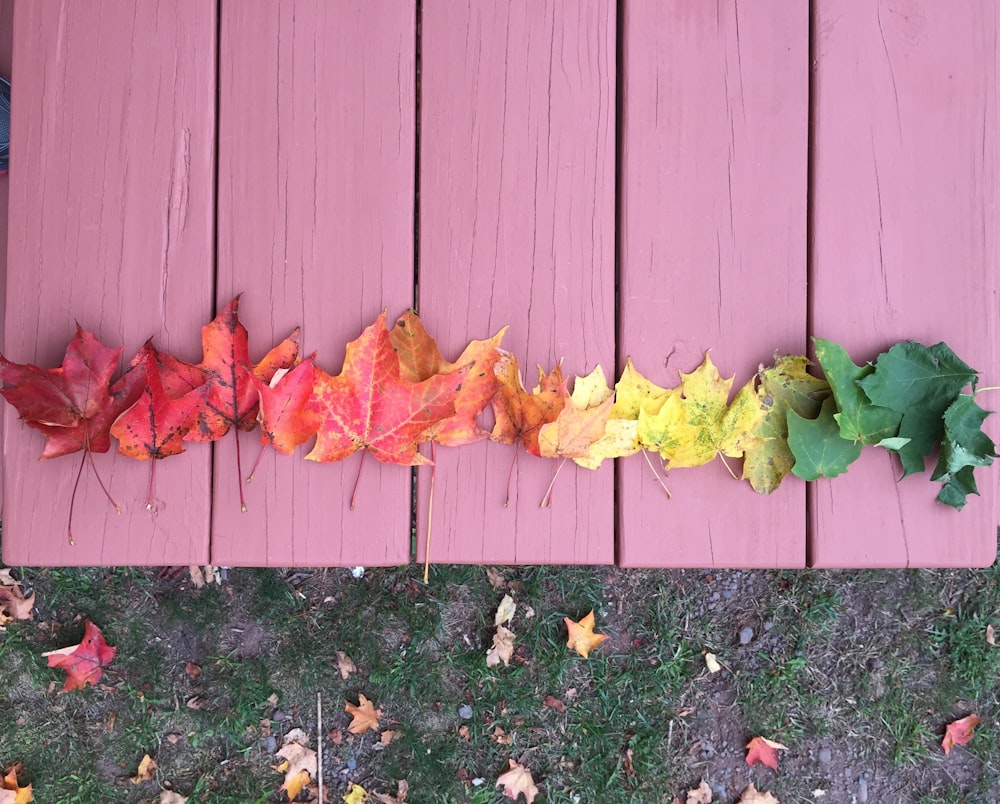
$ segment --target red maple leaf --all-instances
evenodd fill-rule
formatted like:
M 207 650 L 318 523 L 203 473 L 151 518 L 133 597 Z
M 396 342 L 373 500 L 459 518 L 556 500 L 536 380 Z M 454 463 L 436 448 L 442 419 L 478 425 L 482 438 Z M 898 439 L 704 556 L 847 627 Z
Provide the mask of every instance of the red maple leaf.
M 348 344 L 343 369 L 339 375 L 332 376 L 317 368 L 313 395 L 307 406 L 317 416 L 319 423 L 316 445 L 305 458 L 315 461 L 329 462 L 343 460 L 359 450 L 366 450 L 380 461 L 406 465 L 423 465 L 431 462 L 416 450 L 422 435 L 430 426 L 455 414 L 455 397 L 467 375 L 467 371 L 433 376 L 421 382 L 412 382 L 401 378 L 399 362 L 385 326 L 386 314 L 384 309 L 374 324 L 365 329 L 358 339 Z
M 148 341 L 133 360 L 133 364 L 143 366 L 146 382 L 138 400 L 115 420 L 110 431 L 119 442 L 119 451 L 122 455 L 141 460 L 157 460 L 184 452 L 183 440 L 191 428 L 199 411 L 204 407 L 209 391 L 208 383 L 204 383 L 188 390 L 187 383 L 178 378 L 184 376 L 181 362 L 160 353 Z M 155 463 L 151 466 L 146 508 L 152 508 Z M 173 393 L 182 393 L 180 397 L 174 397 L 165 389 L 168 384 Z
M 282 371 L 275 373 L 276 380 L 269 383 L 255 376 L 253 380 L 260 398 L 261 443 L 271 446 L 282 454 L 291 454 L 297 446 L 307 441 L 316 434 L 319 423 L 314 411 L 306 407 L 312 394 L 315 376 L 314 353 L 286 373 Z
M 951 750 L 955 745 L 965 745 L 972 739 L 975 726 L 981 722 L 981 718 L 975 714 L 971 714 L 963 718 L 952 722 L 946 726 L 945 735 L 942 741 L 942 747 L 947 755 Z
M 234 425 L 240 430 L 251 430 L 256 426 L 259 396 L 253 377 L 269 382 L 277 369 L 292 367 L 297 358 L 300 331 L 297 327 L 291 335 L 270 351 L 259 364 L 253 365 L 250 360 L 247 330 L 239 320 L 238 313 L 240 294 L 224 307 L 213 321 L 202 328 L 203 359 L 198 367 L 204 374 L 208 388 L 208 395 L 205 403 L 197 414 L 194 425 L 185 437 L 189 440 L 214 441 L 224 437 Z M 242 511 L 246 511 L 242 482 L 242 471 L 239 438 L 236 443 L 237 478 Z
M 787 750 L 786 746 L 776 742 L 760 736 L 754 736 L 746 746 L 747 750 L 746 762 L 748 766 L 753 766 L 756 762 L 760 762 L 777 771 L 778 759 L 778 750 Z
M 79 644 L 57 650 L 45 652 L 41 655 L 47 658 L 48 666 L 61 668 L 66 671 L 67 679 L 61 692 L 65 693 L 83 687 L 87 684 L 94 685 L 102 678 L 103 670 L 114 658 L 116 648 L 107 645 L 99 628 L 89 621 L 85 622 L 83 638 Z

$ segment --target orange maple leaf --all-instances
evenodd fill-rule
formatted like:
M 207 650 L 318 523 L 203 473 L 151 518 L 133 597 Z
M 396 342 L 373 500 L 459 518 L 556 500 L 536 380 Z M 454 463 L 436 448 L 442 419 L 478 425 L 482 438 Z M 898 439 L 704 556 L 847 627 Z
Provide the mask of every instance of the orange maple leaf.
M 348 728 L 352 734 L 360 735 L 369 730 L 379 730 L 379 718 L 381 714 L 381 709 L 376 709 L 372 703 L 363 694 L 359 694 L 359 705 L 355 705 L 345 701 L 345 710 L 352 715 L 352 721 Z
M 488 435 L 476 422 L 476 418 L 495 395 L 499 382 L 494 372 L 494 366 L 500 356 L 499 344 L 507 328 L 502 329 L 490 339 L 471 341 L 454 364 L 444 359 L 435 341 L 430 337 L 416 313 L 408 310 L 396 323 L 390 333 L 390 339 L 399 359 L 401 378 L 411 382 L 422 382 L 436 375 L 453 373 L 468 368 L 466 378 L 455 397 L 455 414 L 430 426 L 423 436 L 425 440 L 432 440 L 444 446 L 458 446 L 480 440 Z
M 107 645 L 99 628 L 88 620 L 85 624 L 84 637 L 79 644 L 41 654 L 48 659 L 48 667 L 58 667 L 66 670 L 67 678 L 62 693 L 83 687 L 87 684 L 95 685 L 103 675 L 103 668 L 111 662 L 117 649 Z
M 399 361 L 385 326 L 386 312 L 384 309 L 374 324 L 365 329 L 360 337 L 348 344 L 343 369 L 339 375 L 332 376 L 317 368 L 313 396 L 306 408 L 315 412 L 320 423 L 315 445 L 306 460 L 329 462 L 342 460 L 365 448 L 379 461 L 408 465 L 421 465 L 431 463 L 416 450 L 423 433 L 434 424 L 455 414 L 455 398 L 467 374 L 464 370 L 445 375 L 435 375 L 420 383 L 409 382 L 401 377 Z
M 529 453 L 540 457 L 539 432 L 542 426 L 556 420 L 565 405 L 568 392 L 559 364 L 548 375 L 539 367 L 539 383 L 530 394 L 524 388 L 516 358 L 513 354 L 500 349 L 500 357 L 493 367 L 499 384 L 497 393 L 492 400 L 496 422 L 490 437 L 498 443 L 512 444 L 520 440 Z
M 585 658 L 589 657 L 589 652 L 598 646 L 607 639 L 607 635 L 594 633 L 595 621 L 594 612 L 592 611 L 579 621 L 575 622 L 568 617 L 563 617 L 568 630 L 567 648 L 575 649 L 579 655 Z
M 504 796 L 513 800 L 517 800 L 520 793 L 524 795 L 527 803 L 531 804 L 539 794 L 539 790 L 535 784 L 530 769 L 510 759 L 508 771 L 500 775 L 495 783 L 495 787 L 503 787 Z
M 965 745 L 972 739 L 975 726 L 981 722 L 981 718 L 975 714 L 971 714 L 963 718 L 952 722 L 946 726 L 945 735 L 942 741 L 942 746 L 946 754 L 950 753 L 951 749 L 956 745 Z
M 23 770 L 22 762 L 17 762 L 8 766 L 5 770 L 5 774 L 0 781 L 0 802 L 9 802 L 9 804 L 29 804 L 33 801 L 32 786 L 20 787 L 17 781 L 17 775 Z
M 747 751 L 746 762 L 748 766 L 753 766 L 755 763 L 760 762 L 777 771 L 778 758 L 777 750 L 787 750 L 787 747 L 779 743 L 760 736 L 756 736 L 748 742 L 746 747 Z
M 280 453 L 288 455 L 292 454 L 297 446 L 306 442 L 316 434 L 319 422 L 313 411 L 308 408 L 308 403 L 313 393 L 315 373 L 315 353 L 290 370 L 278 369 L 271 381 L 266 382 L 255 374 L 252 379 L 258 393 L 260 406 L 261 442 L 272 447 Z

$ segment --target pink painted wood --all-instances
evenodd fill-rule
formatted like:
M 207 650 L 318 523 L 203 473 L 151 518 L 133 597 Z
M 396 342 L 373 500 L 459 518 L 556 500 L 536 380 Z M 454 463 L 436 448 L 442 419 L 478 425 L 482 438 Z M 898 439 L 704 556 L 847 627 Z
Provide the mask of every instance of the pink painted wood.
M 997 6 L 989 1 L 945 5 L 928 0 L 898 4 L 819 0 L 814 23 L 817 40 L 813 217 L 813 320 L 816 333 L 842 343 L 859 363 L 897 340 L 910 338 L 930 344 L 943 339 L 993 386 L 1000 380 L 1000 340 L 998 250 L 1000 184 L 997 87 L 1000 73 Z M 996 466 L 982 472 L 982 499 L 973 497 L 961 514 L 933 502 L 938 486 L 919 476 L 897 483 L 900 470 L 888 456 L 869 449 L 846 475 L 812 486 L 813 564 L 824 567 L 985 566 L 995 559 L 1000 506 Z M 983 398 L 983 407 L 998 408 L 996 392 Z M 987 422 L 996 439 L 998 422 Z
M 0 0 L 0 76 L 10 80 L 12 63 L 13 15 L 13 0 Z M 0 176 L 0 299 L 4 299 L 5 293 L 7 256 L 9 175 Z M 4 330 L 5 307 L 0 303 L 0 339 Z M 2 456 L 0 459 L 0 506 L 2 506 L 3 490 Z M 0 415 L 0 443 L 3 443 L 3 417 Z M 4 345 L 0 341 L 0 353 Z
M 14 102 L 6 311 L 4 351 L 11 360 L 57 366 L 74 331 L 73 319 L 111 345 L 124 345 L 126 361 L 150 335 L 158 346 L 186 359 L 198 359 L 198 328 L 210 310 L 212 275 L 212 164 L 214 135 L 216 23 L 214 5 L 192 0 L 138 5 L 124 0 L 100 5 L 22 2 L 15 5 Z M 76 468 L 75 458 L 38 462 L 43 439 L 18 421 L 16 411 L 5 404 L 3 558 L 9 564 L 184 564 L 208 559 L 209 447 L 200 445 L 157 467 L 155 510 L 145 509 L 149 465 L 108 455 L 95 456 L 98 467 L 124 512 L 116 517 L 90 471 L 83 472 L 74 520 L 75 547 L 67 544 L 66 520 Z
M 346 345 L 387 306 L 393 317 L 413 303 L 413 262 L 415 87 L 415 9 L 389 0 L 359 4 L 230 0 L 222 4 L 221 33 L 218 292 L 220 304 L 242 290 L 241 317 L 251 334 L 251 355 L 256 357 L 301 324 L 304 353 L 318 350 L 317 364 L 332 374 L 340 371 Z M 240 513 L 233 436 L 217 444 L 215 456 L 212 560 L 218 564 L 280 566 L 407 563 L 410 555 L 410 468 L 365 461 L 356 511 L 348 506 L 361 455 L 331 466 L 303 461 L 304 449 L 289 458 L 268 452 L 247 489 L 249 512 Z M 243 435 L 244 475 L 258 450 L 257 436 Z
M 769 363 L 775 352 L 802 353 L 806 340 L 805 250 L 808 83 L 808 5 L 795 0 L 738 5 L 676 2 L 626 3 L 624 21 L 624 88 L 620 350 L 659 385 L 675 386 L 678 372 L 696 369 L 708 348 L 723 377 L 736 373 L 737 386 L 747 381 L 759 363 Z M 666 481 L 674 497 L 668 500 L 643 459 L 637 456 L 621 461 L 619 494 L 620 562 L 626 566 L 667 566 L 798 567 L 805 561 L 805 488 L 793 477 L 767 498 L 731 478 L 719 460 L 698 469 L 676 469 Z
M 600 362 L 611 375 L 614 356 L 615 20 L 615 4 L 602 0 L 574 3 L 449 2 L 424 5 L 423 22 L 419 309 L 426 326 L 452 360 L 470 338 L 484 338 L 510 324 L 503 346 L 517 354 L 528 389 L 537 382 L 536 362 L 549 369 L 562 357 L 567 374 L 585 374 Z M 557 481 L 552 508 L 538 508 L 556 464 L 522 453 L 519 458 L 508 508 L 503 503 L 513 448 L 483 443 L 438 452 L 430 559 L 437 562 L 534 563 L 609 563 L 613 561 L 613 471 L 610 465 L 594 473 L 568 464 Z M 418 471 L 418 558 L 422 559 L 426 535 L 430 469 Z

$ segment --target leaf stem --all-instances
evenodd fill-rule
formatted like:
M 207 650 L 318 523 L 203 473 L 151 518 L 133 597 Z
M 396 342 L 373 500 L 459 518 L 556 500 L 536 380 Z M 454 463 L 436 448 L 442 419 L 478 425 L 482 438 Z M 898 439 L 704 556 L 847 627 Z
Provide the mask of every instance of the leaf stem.
M 359 485 L 362 470 L 365 458 L 367 454 L 367 450 L 363 450 L 361 453 L 361 458 L 350 502 L 350 509 L 354 510 L 356 506 L 356 501 Z
M 116 510 L 116 513 L 120 515 L 122 512 L 118 503 L 114 500 L 99 473 L 91 451 L 87 448 L 86 453 L 95 476 L 100 486 L 104 492 L 108 500 Z
M 980 388 L 974 391 L 973 395 L 974 397 L 983 392 L 988 391 L 996 391 L 1000 390 L 1000 386 L 990 386 L 986 387 Z
M 559 474 L 568 459 L 563 457 L 559 462 L 553 474 L 553 476 L 539 507 L 551 507 L 553 490 L 555 482 Z
M 247 512 L 247 507 L 244 496 L 243 485 L 243 478 L 241 464 L 241 452 L 238 426 L 234 426 L 233 429 L 236 445 L 237 475 L 241 512 Z
M 75 543 L 72 534 L 72 520 L 76 494 L 86 460 L 86 453 L 81 460 L 78 472 L 74 483 L 70 501 L 67 531 L 68 542 L 72 547 Z
M 431 537 L 433 518 L 433 506 L 436 471 L 436 442 L 431 441 L 431 474 L 429 490 L 427 530 L 427 534 L 425 544 L 425 556 L 423 581 L 426 586 L 429 582 L 429 573 L 430 553 Z
M 257 469 L 262 459 L 263 455 L 266 450 L 266 445 L 262 444 L 259 452 L 255 460 L 250 473 L 246 479 L 246 483 L 251 483 L 254 478 Z
M 739 479 L 735 474 L 730 466 L 726 460 L 724 455 L 719 451 L 718 455 L 721 461 L 730 475 L 733 479 L 738 481 Z
M 516 466 L 519 455 L 520 440 L 515 441 L 515 448 L 508 474 L 506 489 L 506 494 L 504 504 L 504 508 L 508 507 L 509 503 L 511 482 L 515 466 Z
M 663 481 L 658 470 L 654 466 L 650 458 L 647 450 L 643 449 L 642 453 L 656 480 L 659 484 L 666 494 L 668 499 L 672 499 L 671 493 Z
M 155 468 L 157 459 L 153 458 L 150 462 L 151 469 L 150 470 L 149 480 L 147 492 L 147 499 L 146 506 L 147 510 L 153 510 L 153 491 Z

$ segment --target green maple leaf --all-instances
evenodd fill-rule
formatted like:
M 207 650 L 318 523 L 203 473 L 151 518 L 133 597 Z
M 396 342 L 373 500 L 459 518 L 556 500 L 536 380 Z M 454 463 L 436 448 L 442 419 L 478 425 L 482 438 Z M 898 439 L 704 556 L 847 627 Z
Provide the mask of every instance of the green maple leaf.
M 849 465 L 859 457 L 863 444 L 842 437 L 839 425 L 835 418 L 836 402 L 832 396 L 823 402 L 819 416 L 814 420 L 805 419 L 792 410 L 787 410 L 788 445 L 796 460 L 791 472 L 809 482 L 822 477 L 830 478 L 844 473 Z
M 875 372 L 874 365 L 856 366 L 843 348 L 838 344 L 818 338 L 814 338 L 817 359 L 830 384 L 838 409 L 834 417 L 839 426 L 840 435 L 845 439 L 863 444 L 878 444 L 886 438 L 896 437 L 902 417 L 901 413 L 889 407 L 873 403 L 858 383 Z
M 960 360 L 946 344 L 940 343 L 930 347 L 910 341 L 897 344 L 878 357 L 873 372 L 858 380 L 858 385 L 874 404 L 896 411 L 902 415 L 898 435 L 910 440 L 898 450 L 905 476 L 925 470 L 924 459 L 944 436 L 944 413 L 967 384 L 975 385 L 979 373 Z
M 806 419 L 815 419 L 820 413 L 822 402 L 831 393 L 828 382 L 808 374 L 809 360 L 803 356 L 783 356 L 777 358 L 773 367 L 759 369 L 757 395 L 765 413 L 753 435 L 757 440 L 744 453 L 743 476 L 758 493 L 770 493 L 777 489 L 785 476 L 791 471 L 795 458 L 788 446 L 787 412 L 791 411 Z
M 974 467 L 990 466 L 997 455 L 993 441 L 980 427 L 990 413 L 978 406 L 971 395 L 961 394 L 946 410 L 943 417 L 944 434 L 938 462 L 931 479 L 945 484 L 937 496 L 938 501 L 960 510 L 965 505 L 967 494 L 979 494 L 973 474 Z

